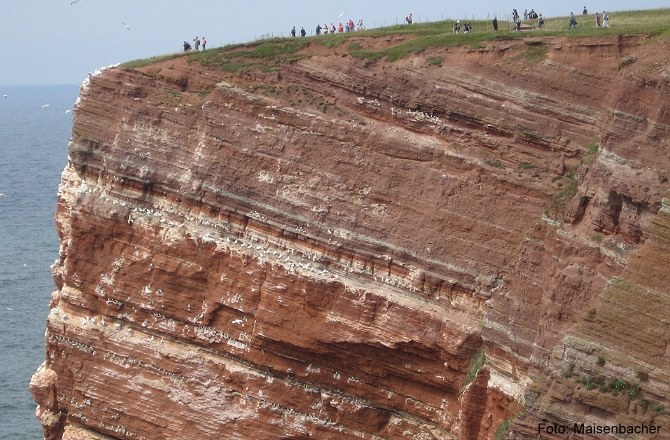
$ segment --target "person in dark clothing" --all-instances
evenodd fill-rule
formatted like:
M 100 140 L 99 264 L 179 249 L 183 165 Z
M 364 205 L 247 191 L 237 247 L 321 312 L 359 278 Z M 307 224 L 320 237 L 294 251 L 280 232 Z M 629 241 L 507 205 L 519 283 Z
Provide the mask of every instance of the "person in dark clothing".
M 306 36 L 306 32 L 304 28 L 305 27 L 301 27 L 301 29 L 300 33 L 302 37 L 305 37 Z
M 316 28 L 316 35 L 321 35 L 321 31 L 322 29 L 319 23 Z
M 183 44 L 183 49 L 185 53 L 191 49 L 191 45 L 186 41 L 184 41 Z
M 498 21 L 496 17 L 495 16 L 492 23 L 494 31 L 497 31 L 498 29 Z
M 295 26 L 293 26 L 290 33 L 291 33 L 291 36 L 294 37 L 296 36 L 296 30 Z
M 583 15 L 587 15 L 588 13 L 587 8 L 588 7 L 584 6 L 583 13 Z
M 577 21 L 572 11 L 570 15 L 569 30 L 575 29 L 577 24 Z

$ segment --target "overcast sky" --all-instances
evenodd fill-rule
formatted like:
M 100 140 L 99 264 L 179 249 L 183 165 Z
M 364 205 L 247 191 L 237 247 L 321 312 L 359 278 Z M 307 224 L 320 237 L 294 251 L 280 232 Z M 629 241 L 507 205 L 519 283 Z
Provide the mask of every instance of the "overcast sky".
M 513 0 L 473 0 L 458 2 L 431 0 L 341 0 L 337 1 L 309 0 L 180 0 L 0 0 L 0 33 L 3 49 L 0 65 L 0 85 L 61 84 L 78 84 L 87 74 L 102 66 L 178 51 L 182 42 L 205 34 L 209 47 L 251 41 L 264 35 L 288 36 L 291 26 L 304 27 L 311 35 L 318 23 L 337 23 L 343 19 L 363 20 L 367 28 L 400 23 L 408 13 L 413 13 L 416 22 L 433 21 L 450 18 L 492 18 L 495 13 L 501 18 L 515 7 L 520 11 L 532 8 L 548 17 L 569 15 L 570 11 L 581 12 L 585 0 L 571 1 L 534 1 L 526 5 Z M 586 4 L 591 11 L 664 8 L 670 6 L 670 0 L 600 0 Z

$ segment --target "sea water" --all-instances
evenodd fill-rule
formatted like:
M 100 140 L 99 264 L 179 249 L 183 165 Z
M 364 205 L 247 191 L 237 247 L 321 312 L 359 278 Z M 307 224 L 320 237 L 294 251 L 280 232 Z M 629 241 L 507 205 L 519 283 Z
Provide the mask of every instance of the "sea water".
M 0 87 L 0 440 L 42 439 L 41 428 L 35 414 L 35 404 L 29 390 L 30 377 L 45 358 L 44 336 L 50 293 L 56 289 L 49 269 L 58 256 L 58 241 L 54 220 L 57 190 L 60 174 L 67 161 L 67 147 L 72 128 L 72 109 L 80 88 L 75 85 L 62 86 L 40 86 Z

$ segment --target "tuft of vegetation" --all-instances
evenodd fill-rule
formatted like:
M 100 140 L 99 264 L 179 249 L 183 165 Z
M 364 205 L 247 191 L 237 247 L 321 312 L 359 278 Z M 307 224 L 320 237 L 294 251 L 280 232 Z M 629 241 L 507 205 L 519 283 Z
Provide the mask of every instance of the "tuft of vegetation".
M 431 56 L 433 57 L 429 57 L 427 61 L 428 61 L 429 64 L 437 66 L 442 66 L 442 64 L 444 60 L 444 58 L 439 56 Z
M 497 168 L 503 168 L 503 165 L 501 161 L 496 159 L 488 159 L 484 161 L 487 165 Z
M 573 362 L 568 365 L 568 367 L 563 371 L 562 376 L 562 378 L 566 379 L 571 378 L 574 374 L 575 367 L 575 363 Z
M 647 372 L 642 371 L 638 371 L 637 374 L 637 378 L 642 382 L 648 382 L 649 378 L 649 376 Z
M 650 408 L 658 414 L 656 415 L 662 415 L 665 413 L 665 409 L 664 405 L 663 405 L 658 402 L 651 402 Z
M 600 356 L 598 356 L 597 359 L 596 364 L 601 367 L 603 367 L 606 363 L 606 359 L 604 357 Z
M 642 390 L 639 384 L 632 384 L 634 385 L 629 385 L 629 386 L 626 391 L 626 394 L 629 398 L 633 399 L 637 398 L 641 395 L 642 391 Z
M 569 200 L 577 194 L 577 178 L 575 172 L 570 172 L 565 176 L 567 180 L 556 194 L 554 198 L 547 209 L 546 214 L 551 217 L 557 220 L 561 217 Z
M 608 386 L 610 390 L 612 390 L 621 391 L 630 386 L 629 383 L 621 379 L 617 378 L 614 378 L 609 381 Z
M 596 388 L 600 388 L 602 391 L 606 384 L 606 379 L 603 375 L 593 376 L 588 375 L 581 378 L 581 382 L 589 391 Z
M 494 438 L 496 440 L 504 440 L 506 437 L 514 417 L 510 417 L 499 424 L 495 431 Z
M 537 168 L 537 166 L 532 163 L 528 162 L 523 162 L 518 165 L 518 168 L 521 170 L 528 170 Z
M 484 346 L 482 345 L 477 351 L 473 359 L 470 367 L 468 371 L 464 382 L 464 386 L 466 386 L 473 381 L 476 376 L 478 372 L 484 364 L 486 359 Z

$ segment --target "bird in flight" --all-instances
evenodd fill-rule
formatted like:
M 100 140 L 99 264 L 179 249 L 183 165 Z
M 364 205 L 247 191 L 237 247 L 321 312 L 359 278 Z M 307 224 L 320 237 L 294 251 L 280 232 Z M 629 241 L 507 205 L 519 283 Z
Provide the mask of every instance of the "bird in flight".
M 70 4 L 73 5 L 79 2 L 81 0 L 74 0 L 73 2 L 72 0 Z
M 130 30 L 130 27 L 128 25 L 127 26 L 125 22 L 122 22 L 123 27 L 127 29 L 128 30 Z

